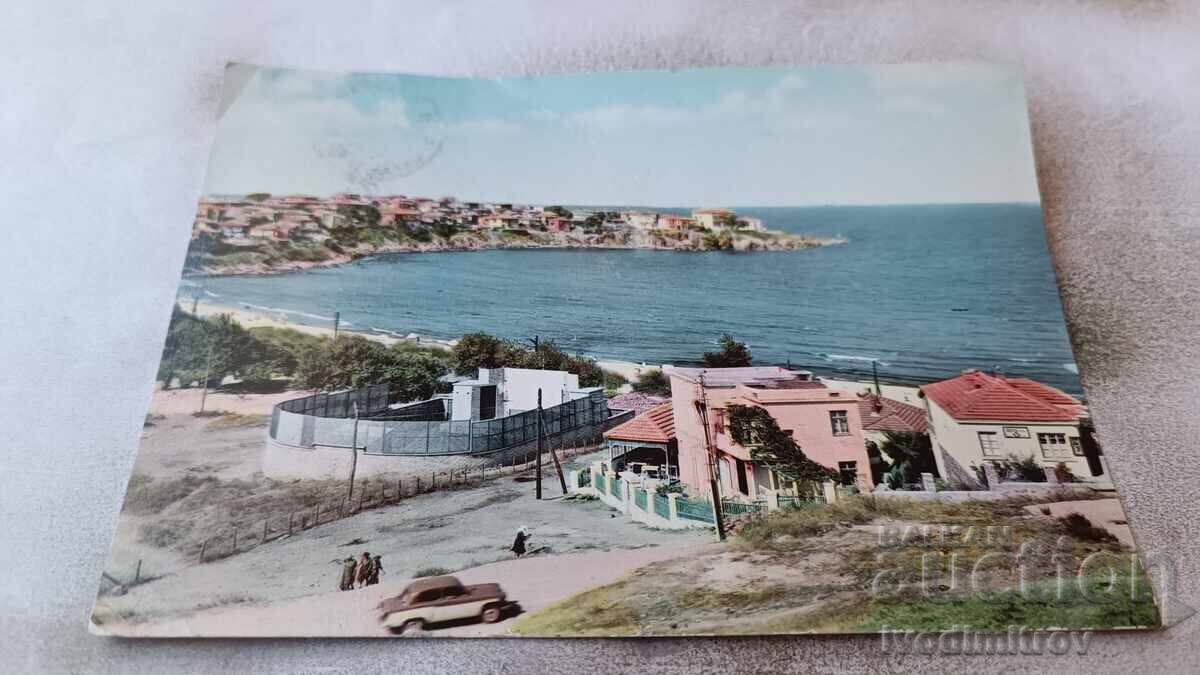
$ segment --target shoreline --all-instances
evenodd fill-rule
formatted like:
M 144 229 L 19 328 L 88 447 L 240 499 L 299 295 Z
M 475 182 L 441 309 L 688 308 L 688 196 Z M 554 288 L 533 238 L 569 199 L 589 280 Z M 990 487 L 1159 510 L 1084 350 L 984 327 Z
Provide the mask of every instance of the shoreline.
M 671 246 L 642 243 L 595 242 L 567 237 L 564 241 L 545 242 L 532 239 L 520 242 L 510 241 L 498 243 L 488 240 L 470 238 L 433 243 L 384 244 L 369 250 L 362 250 L 361 246 L 347 252 L 330 254 L 329 258 L 317 261 L 295 260 L 272 264 L 254 263 L 235 265 L 216 265 L 182 273 L 184 278 L 273 275 L 336 267 L 375 256 L 408 254 L 518 250 L 556 250 L 655 251 L 693 253 L 759 253 L 790 252 L 848 244 L 849 240 L 844 237 L 812 237 L 783 232 L 769 231 L 770 238 L 764 240 L 751 237 L 741 240 L 742 245 L 729 249 L 704 249 L 690 244 Z
M 285 311 L 272 312 L 240 303 L 234 305 L 199 299 L 196 303 L 196 315 L 205 318 L 221 314 L 229 314 L 245 328 L 266 327 L 290 329 L 314 336 L 332 338 L 334 331 L 331 327 L 314 326 L 289 320 Z M 349 334 L 375 341 L 388 346 L 399 343 L 405 343 L 450 350 L 457 344 L 458 339 L 446 339 L 414 333 L 402 335 L 397 331 L 385 333 L 359 329 L 351 324 L 352 328 L 339 328 L 339 334 Z M 658 364 L 606 358 L 594 358 L 597 365 L 604 371 L 618 374 L 635 383 L 645 371 L 661 369 L 665 364 Z M 883 382 L 881 377 L 881 385 L 886 397 L 915 405 L 921 405 L 916 398 L 917 386 Z M 857 392 L 874 386 L 870 381 L 848 379 L 841 377 L 824 376 L 814 371 L 814 376 L 831 388 Z M 176 298 L 176 305 L 189 312 L 188 303 Z

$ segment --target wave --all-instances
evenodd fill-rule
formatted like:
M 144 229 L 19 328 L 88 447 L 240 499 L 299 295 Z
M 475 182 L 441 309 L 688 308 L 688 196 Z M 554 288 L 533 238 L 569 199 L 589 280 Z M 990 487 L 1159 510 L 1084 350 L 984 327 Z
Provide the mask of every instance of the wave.
M 319 315 L 296 310 L 259 305 L 243 302 L 242 305 L 248 308 L 257 309 L 261 311 L 300 316 L 320 321 L 331 322 L 335 320 L 334 317 Z M 352 325 L 350 322 L 342 320 L 339 325 L 348 326 Z
M 891 364 L 875 357 L 854 355 L 832 354 L 818 354 L 828 361 L 845 361 L 869 363 L 876 362 L 881 366 L 890 366 Z
M 1066 363 L 1062 364 L 1064 369 L 1075 374 L 1079 374 L 1078 366 L 1073 362 L 1071 363 Z
M 203 294 L 209 297 L 216 298 L 218 298 L 223 297 L 219 294 L 208 290 L 202 290 Z

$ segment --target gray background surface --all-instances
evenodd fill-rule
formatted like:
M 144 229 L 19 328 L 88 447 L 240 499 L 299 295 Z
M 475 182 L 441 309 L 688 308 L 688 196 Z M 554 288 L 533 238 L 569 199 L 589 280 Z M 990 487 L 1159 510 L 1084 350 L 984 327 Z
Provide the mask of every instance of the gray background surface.
M 1110 461 L 1142 549 L 1164 556 L 1178 576 L 1171 612 L 1200 606 L 1197 546 L 1200 416 L 1200 67 L 1196 2 L 844 2 L 521 4 L 196 2 L 7 3 L 0 24 L 0 318 L 0 660 L 14 672 L 312 672 L 553 671 L 698 672 L 1004 670 L 1197 672 L 1200 617 L 1159 633 L 1099 635 L 1085 657 L 882 656 L 875 637 L 570 641 L 124 641 L 90 636 L 84 627 L 130 471 L 213 132 L 222 69 L 227 60 L 335 70 L 381 70 L 479 76 L 642 68 L 959 60 L 1013 61 L 1025 67 L 1041 186 L 1052 248 L 1079 363 Z

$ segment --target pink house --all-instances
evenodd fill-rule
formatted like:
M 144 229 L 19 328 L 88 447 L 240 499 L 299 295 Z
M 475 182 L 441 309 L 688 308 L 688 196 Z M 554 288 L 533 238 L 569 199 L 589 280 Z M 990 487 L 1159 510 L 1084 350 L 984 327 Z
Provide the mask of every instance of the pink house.
M 730 437 L 725 422 L 725 407 L 734 404 L 766 408 L 784 431 L 790 432 L 809 458 L 837 472 L 842 484 L 855 485 L 865 493 L 871 489 L 870 465 L 864 441 L 858 396 L 854 393 L 832 389 L 813 379 L 811 373 L 774 367 L 758 367 L 703 369 L 665 366 L 663 371 L 670 377 L 680 479 L 694 494 L 708 495 L 713 455 L 721 494 L 725 498 L 759 498 L 766 490 L 793 491 L 800 487 L 786 482 L 768 467 L 752 460 L 749 449 L 738 444 Z

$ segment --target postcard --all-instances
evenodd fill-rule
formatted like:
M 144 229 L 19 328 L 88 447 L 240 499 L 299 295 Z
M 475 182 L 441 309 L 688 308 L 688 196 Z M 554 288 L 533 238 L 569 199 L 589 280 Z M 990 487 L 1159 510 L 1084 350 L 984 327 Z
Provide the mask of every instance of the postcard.
M 1028 632 L 1068 646 L 1090 630 L 1158 627 L 1160 616 L 1072 356 L 1045 238 L 1021 75 L 1015 68 L 982 63 L 596 73 L 508 79 L 452 79 L 390 74 L 337 74 L 236 65 L 227 68 L 217 132 L 173 308 L 163 308 L 165 339 L 139 450 L 91 619 L 93 633 L 118 636 L 614 636 L 875 633 L 901 641 L 917 634 L 972 630 L 992 641 Z

